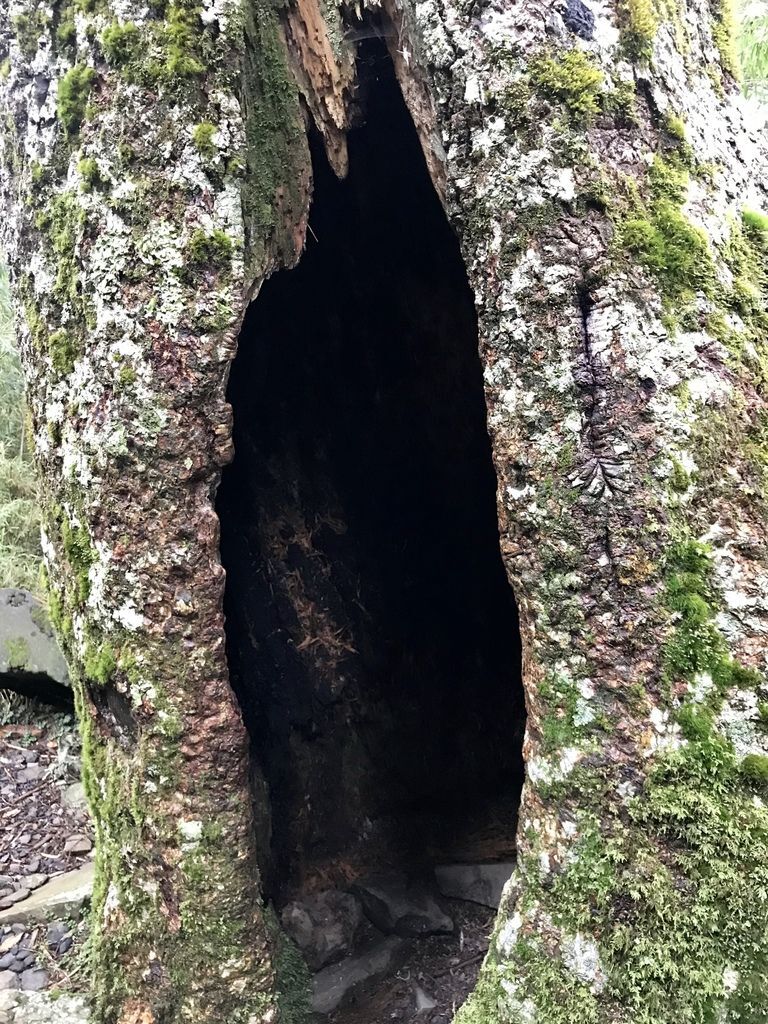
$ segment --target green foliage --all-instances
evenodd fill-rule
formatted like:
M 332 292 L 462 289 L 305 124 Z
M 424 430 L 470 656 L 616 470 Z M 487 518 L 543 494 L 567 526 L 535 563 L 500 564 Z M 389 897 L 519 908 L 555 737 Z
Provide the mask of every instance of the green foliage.
M 649 60 L 652 55 L 653 43 L 659 24 L 657 13 L 651 0 L 623 0 L 620 6 L 620 14 L 622 29 L 622 42 L 627 56 L 632 60 Z
M 736 43 L 745 91 L 760 100 L 768 103 L 768 4 L 763 0 L 744 0 L 738 12 L 736 38 Z
M 180 2 L 171 3 L 166 16 L 166 56 L 165 77 L 168 81 L 178 77 L 183 78 L 198 75 L 205 71 L 205 65 L 195 53 L 199 41 L 201 30 L 199 15 L 196 10 Z
M 542 56 L 533 61 L 531 69 L 531 80 L 543 95 L 555 102 L 563 103 L 567 109 L 573 124 L 589 123 L 600 109 L 600 97 L 604 82 L 603 74 L 583 51 L 574 49 L 556 57 Z
M 216 146 L 214 145 L 213 138 L 217 130 L 216 125 L 209 122 L 204 122 L 195 126 L 192 135 L 193 141 L 196 147 L 202 156 L 208 159 L 212 159 L 216 154 Z
M 67 135 L 71 137 L 77 135 L 84 119 L 87 105 L 91 90 L 96 77 L 94 69 L 82 64 L 76 64 L 64 74 L 59 83 L 57 98 L 57 113 Z
M 768 757 L 757 754 L 749 754 L 743 758 L 739 767 L 739 771 L 742 778 L 752 786 L 762 789 L 768 788 Z
M 140 31 L 133 22 L 122 23 L 115 21 L 103 31 L 101 38 L 101 45 L 106 59 L 112 66 L 119 66 L 127 64 L 137 55 L 141 40 Z
M 0 587 L 21 587 L 36 591 L 40 558 L 39 517 L 36 498 L 36 484 L 31 456 L 31 446 L 26 436 L 22 373 L 14 338 L 7 278 L 4 268 L 0 264 Z

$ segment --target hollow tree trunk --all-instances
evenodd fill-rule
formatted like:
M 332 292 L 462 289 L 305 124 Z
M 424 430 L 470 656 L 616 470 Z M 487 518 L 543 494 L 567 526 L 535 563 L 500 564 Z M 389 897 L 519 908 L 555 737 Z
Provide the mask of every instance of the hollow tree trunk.
M 459 5 L 387 1 L 367 13 L 298 0 L 279 10 L 262 0 L 157 3 L 17 0 L 1 20 L 5 239 L 11 261 L 42 483 L 46 561 L 54 615 L 74 671 L 98 841 L 94 961 L 98 1022 L 286 1021 L 299 1012 L 258 897 L 244 730 L 227 681 L 221 610 L 222 579 L 212 493 L 230 452 L 230 421 L 223 388 L 245 306 L 266 274 L 301 255 L 311 188 L 305 117 L 319 128 L 337 174 L 346 171 L 345 133 L 355 115 L 354 40 L 375 22 L 385 36 L 435 184 L 458 235 L 476 295 L 499 498 L 502 549 L 521 612 L 529 719 L 517 873 L 510 883 L 476 993 L 457 1016 L 461 1024 L 764 1020 L 768 891 L 764 653 L 768 552 L 766 532 L 765 278 L 768 226 L 760 217 L 765 156 L 743 121 L 733 80 L 727 10 L 711 0 L 543 3 L 532 0 Z

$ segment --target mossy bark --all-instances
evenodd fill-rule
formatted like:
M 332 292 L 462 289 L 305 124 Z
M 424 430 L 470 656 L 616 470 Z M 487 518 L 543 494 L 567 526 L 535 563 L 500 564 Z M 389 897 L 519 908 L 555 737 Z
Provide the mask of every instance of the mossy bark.
M 477 6 L 386 1 L 393 61 L 475 288 L 499 496 L 502 548 L 521 612 L 529 719 L 518 869 L 507 892 L 477 991 L 456 1018 L 463 1024 L 760 1021 L 765 1016 L 768 908 L 766 782 L 766 404 L 765 151 L 743 118 L 731 72 L 726 9 L 702 0 L 594 4 L 592 28 L 538 0 Z M 269 268 L 298 258 L 306 222 L 309 170 L 300 89 L 341 172 L 352 82 L 343 29 L 355 15 L 296 2 L 283 9 L 174 1 L 155 7 L 62 1 L 51 9 L 25 0 L 0 17 L 0 40 L 10 40 L 8 75 L 0 83 L 6 220 L 44 497 L 45 545 L 54 614 L 72 660 L 87 751 L 87 780 L 99 827 L 96 961 L 97 1021 L 273 1021 L 280 1010 L 269 932 L 260 909 L 247 796 L 245 735 L 226 680 L 213 488 L 231 445 L 223 387 L 245 303 Z M 322 42 L 306 53 L 307 24 Z

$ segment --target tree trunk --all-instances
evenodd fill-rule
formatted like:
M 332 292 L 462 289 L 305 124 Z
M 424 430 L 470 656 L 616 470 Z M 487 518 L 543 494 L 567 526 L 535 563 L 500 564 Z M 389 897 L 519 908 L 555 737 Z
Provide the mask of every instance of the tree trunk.
M 347 172 L 346 134 L 356 116 L 355 40 L 373 30 L 384 35 L 434 183 L 458 236 L 476 299 L 504 561 L 520 610 L 528 720 L 517 868 L 505 896 L 477 990 L 456 1018 L 462 1024 L 763 1021 L 768 911 L 766 671 L 766 288 L 765 152 L 742 119 L 725 9 L 715 0 L 474 4 L 385 2 L 367 14 L 299 0 L 279 9 L 261 0 L 155 3 L 21 0 L 0 17 L 5 223 L 42 485 L 45 557 L 54 618 L 73 670 L 98 842 L 94 954 L 95 1020 L 108 1024 L 298 1021 L 302 980 L 260 905 L 245 729 L 226 674 L 215 487 L 231 452 L 231 423 L 223 392 L 245 308 L 271 270 L 296 264 L 302 251 L 312 188 L 306 126 L 315 123 L 335 172 Z

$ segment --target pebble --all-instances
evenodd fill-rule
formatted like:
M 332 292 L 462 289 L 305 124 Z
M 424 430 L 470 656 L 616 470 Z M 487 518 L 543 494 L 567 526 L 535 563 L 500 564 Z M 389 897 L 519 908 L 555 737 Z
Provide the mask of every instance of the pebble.
M 21 988 L 24 991 L 40 991 L 48 987 L 49 979 L 47 972 L 41 968 L 32 968 L 23 971 L 20 976 Z
M 73 854 L 86 853 L 92 849 L 92 842 L 86 835 L 75 835 L 70 837 L 65 843 L 64 852 Z
M 18 988 L 19 982 L 17 975 L 10 971 L 5 970 L 0 972 L 0 991 L 11 990 Z
M 43 775 L 43 768 L 38 764 L 31 764 L 17 773 L 17 782 L 22 783 L 37 782 Z
M 0 902 L 0 910 L 7 909 L 29 897 L 30 893 L 30 890 L 26 888 L 19 888 L 8 896 L 4 897 Z

